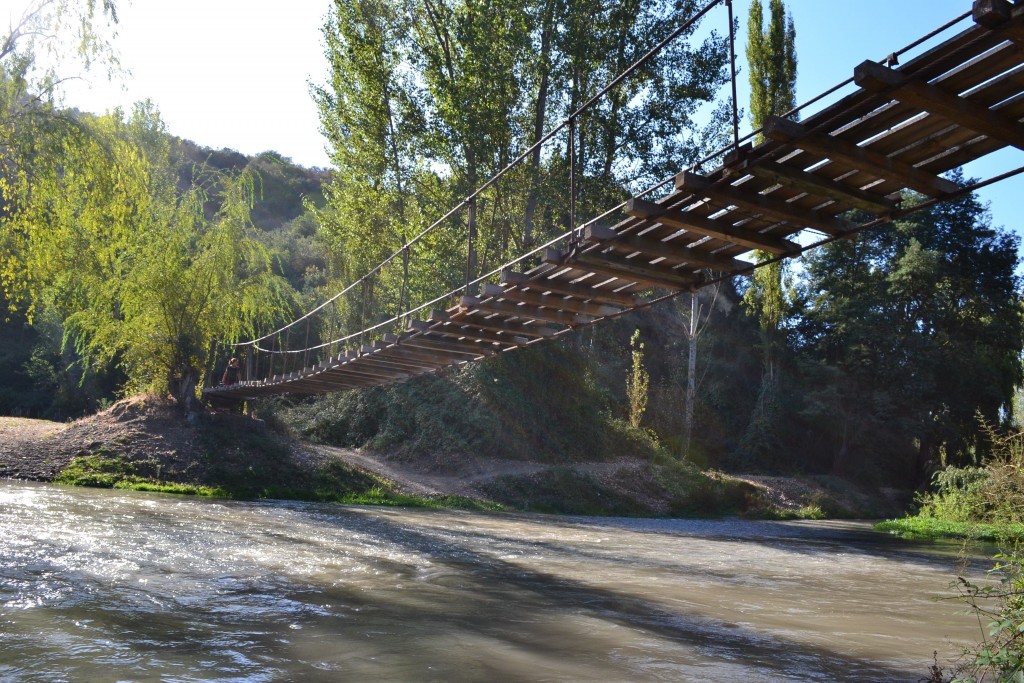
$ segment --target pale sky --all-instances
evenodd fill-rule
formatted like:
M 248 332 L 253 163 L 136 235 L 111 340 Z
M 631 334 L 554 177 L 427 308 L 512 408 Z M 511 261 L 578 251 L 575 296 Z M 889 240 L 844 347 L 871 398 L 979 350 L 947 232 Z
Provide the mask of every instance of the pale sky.
M 156 103 L 172 133 L 212 148 L 232 148 L 251 155 L 272 149 L 305 166 L 329 166 L 308 84 L 325 80 L 327 72 L 320 31 L 331 0 L 204 0 L 135 0 L 130 5 L 121 0 L 118 46 L 123 64 L 131 73 L 121 89 L 98 77 L 70 86 L 64 102 L 85 110 L 100 112 L 148 97 Z M 786 0 L 797 28 L 798 100 L 802 102 L 850 76 L 855 65 L 866 59 L 880 59 L 970 9 L 972 0 Z M 1024 178 L 1018 176 L 980 194 L 991 203 L 995 223 L 1024 232 Z M 1024 151 L 1011 150 L 1000 153 L 994 161 L 966 169 L 969 175 L 986 177 L 1024 164 Z M 742 24 L 736 45 L 741 66 L 739 102 L 747 101 L 743 53 L 749 0 L 735 0 L 735 14 Z M 26 0 L 0 0 L 0 23 L 24 8 Z M 722 30 L 727 27 L 725 5 L 712 10 L 705 22 Z

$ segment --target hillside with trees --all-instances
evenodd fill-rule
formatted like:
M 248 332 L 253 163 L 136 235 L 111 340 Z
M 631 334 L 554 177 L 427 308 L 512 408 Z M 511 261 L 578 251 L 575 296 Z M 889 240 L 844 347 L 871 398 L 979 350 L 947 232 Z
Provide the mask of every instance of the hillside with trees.
M 346 299 L 324 337 L 361 330 L 465 282 L 465 213 L 406 250 L 401 247 L 537 141 L 697 7 L 697 3 L 645 0 L 623 4 L 546 0 L 492 4 L 486 12 L 464 2 L 398 2 L 335 2 L 324 31 L 330 79 L 314 91 L 335 168 L 303 169 L 273 151 L 251 158 L 233 151 L 206 149 L 172 136 L 152 102 L 97 117 L 61 107 L 33 66 L 35 43 L 12 33 L 12 50 L 0 55 L 0 265 L 4 318 L 0 328 L 0 413 L 64 420 L 92 412 L 139 390 L 174 396 L 187 412 L 198 413 L 197 391 L 227 359 L 227 344 L 264 333 L 359 279 L 384 257 L 399 255 Z M 542 345 L 406 383 L 321 397 L 290 397 L 251 405 L 249 410 L 305 439 L 329 445 L 367 448 L 429 469 L 456 460 L 542 461 L 559 466 L 629 457 L 659 464 L 648 474 L 666 486 L 685 468 L 845 477 L 875 486 L 919 487 L 942 465 L 980 463 L 991 448 L 989 426 L 1012 429 L 1024 342 L 1017 235 L 991 223 L 978 199 L 968 196 L 821 248 L 795 268 L 764 267 L 749 280 L 728 281 Z M 718 92 L 729 76 L 726 38 L 714 31 L 691 43 L 695 28 L 557 138 L 479 196 L 475 205 L 476 255 L 469 274 L 480 275 L 539 244 L 715 149 L 731 126 Z M 753 119 L 788 110 L 794 101 L 793 22 L 776 0 L 753 4 L 748 41 Z M 504 493 L 520 500 L 539 482 L 507 481 Z M 103 14 L 80 15 L 88 26 Z

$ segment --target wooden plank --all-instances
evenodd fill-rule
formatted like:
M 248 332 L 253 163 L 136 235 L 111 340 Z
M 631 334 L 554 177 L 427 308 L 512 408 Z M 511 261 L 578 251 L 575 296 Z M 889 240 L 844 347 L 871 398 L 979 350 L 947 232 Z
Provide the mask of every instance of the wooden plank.
M 524 337 L 543 338 L 554 336 L 556 330 L 540 325 L 535 325 L 506 320 L 505 318 L 482 311 L 476 311 L 469 307 L 460 306 L 458 313 L 452 316 L 452 324 L 465 325 L 470 327 Z
M 361 356 L 358 363 L 378 364 L 385 367 L 404 368 L 414 371 L 418 369 L 427 370 L 435 370 L 449 364 L 444 361 L 438 359 L 424 360 L 417 360 L 389 355 L 386 350 L 381 350 Z
M 759 214 L 767 219 L 789 223 L 795 226 L 816 228 L 830 235 L 838 236 L 850 231 L 856 227 L 852 222 L 824 213 L 808 209 L 777 199 L 776 194 L 766 195 L 746 188 L 746 184 L 737 187 L 727 183 L 713 184 L 708 178 L 688 171 L 683 171 L 675 176 L 675 185 L 677 189 L 696 193 L 722 205 L 735 205 L 744 210 Z
M 702 217 L 690 212 L 681 211 L 677 209 L 667 210 L 663 206 L 634 198 L 627 202 L 626 213 L 638 217 L 651 219 L 670 227 L 680 228 L 697 234 L 710 236 L 751 249 L 758 249 L 775 254 L 799 254 L 801 249 L 798 244 L 774 235 L 754 232 L 719 220 Z
M 413 329 L 438 335 L 460 339 L 464 338 L 486 342 L 491 342 L 500 346 L 504 349 L 527 344 L 530 340 L 522 337 L 510 335 L 502 335 L 478 329 L 464 329 L 456 324 L 451 325 L 413 320 L 409 323 Z
M 683 271 L 676 271 L 651 265 L 642 259 L 630 259 L 615 257 L 608 254 L 578 254 L 570 257 L 555 250 L 547 249 L 542 257 L 543 262 L 558 265 L 563 265 L 610 277 L 615 277 L 627 282 L 633 282 L 650 287 L 680 291 L 689 289 L 697 284 L 698 279 L 688 275 Z
M 647 299 L 628 292 L 617 292 L 610 288 L 596 288 L 588 284 L 574 283 L 562 280 L 557 280 L 544 276 L 535 277 L 504 270 L 501 277 L 503 282 L 521 289 L 526 288 L 539 294 L 552 293 L 575 297 L 583 301 L 590 301 L 632 308 L 649 303 Z
M 896 209 L 896 203 L 883 197 L 826 177 L 772 161 L 760 161 L 744 166 L 743 170 L 752 175 L 784 185 L 794 187 L 811 194 L 821 196 L 876 215 L 884 215 Z
M 933 85 L 907 76 L 871 61 L 865 61 L 855 69 L 854 78 L 857 85 L 866 90 L 880 94 L 888 94 L 900 101 L 949 120 L 1020 149 L 1024 149 L 1024 128 L 1019 121 L 1004 116 L 984 106 L 949 93 Z
M 553 308 L 541 308 L 526 304 L 519 304 L 507 301 L 500 301 L 494 298 L 480 299 L 482 298 L 465 296 L 461 298 L 460 303 L 468 308 L 491 313 L 497 313 L 529 320 L 537 320 L 570 326 L 582 325 L 592 322 L 592 318 Z
M 436 362 L 440 366 L 444 366 L 467 362 L 473 359 L 469 354 L 427 349 L 405 345 L 390 344 L 377 340 L 374 344 L 375 348 L 379 349 L 383 356 L 387 358 L 394 358 L 432 362 Z M 484 354 L 475 354 L 479 356 Z
M 864 147 L 859 146 L 837 137 L 814 132 L 796 122 L 780 117 L 769 117 L 763 129 L 764 134 L 769 138 L 815 152 L 834 160 L 841 160 L 860 169 L 881 177 L 896 180 L 908 187 L 930 196 L 937 197 L 956 192 L 959 187 L 953 182 L 917 168 L 911 165 Z
M 602 318 L 619 313 L 622 309 L 614 306 L 585 302 L 572 298 L 539 294 L 531 291 L 514 288 L 506 289 L 498 285 L 488 283 L 483 286 L 483 295 L 492 298 L 498 298 L 525 303 L 532 306 L 572 312 L 593 318 Z
M 475 341 L 465 340 L 461 341 L 447 337 L 427 338 L 421 332 L 414 335 L 403 337 L 400 342 L 398 348 L 434 352 L 443 352 L 462 357 L 466 360 L 474 360 L 481 357 L 487 357 L 497 353 L 498 349 L 490 344 L 482 344 Z
M 623 236 L 608 228 L 601 226 L 587 226 L 584 235 L 585 239 L 624 253 L 641 252 L 650 256 L 684 262 L 695 268 L 703 268 L 730 273 L 735 273 L 750 268 L 750 263 L 697 250 L 684 244 L 658 240 L 639 236 Z

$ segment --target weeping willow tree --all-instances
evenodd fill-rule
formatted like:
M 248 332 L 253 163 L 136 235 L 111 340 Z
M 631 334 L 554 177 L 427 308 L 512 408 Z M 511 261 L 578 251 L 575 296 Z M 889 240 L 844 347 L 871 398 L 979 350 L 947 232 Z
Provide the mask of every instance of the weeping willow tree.
M 253 176 L 197 173 L 189 186 L 180 190 L 171 139 L 155 109 L 149 103 L 138 105 L 127 120 L 121 112 L 99 118 L 77 117 L 58 134 L 42 138 L 47 153 L 22 156 L 23 166 L 4 176 L 4 212 L 0 225 L 0 272 L 6 296 L 14 306 L 22 306 L 31 317 L 39 310 L 53 311 L 63 323 L 65 344 L 73 344 L 85 365 L 120 364 L 128 379 L 124 392 L 147 390 L 172 393 L 187 412 L 195 409 L 196 386 L 214 340 L 234 341 L 271 319 L 287 305 L 289 287 L 272 271 L 269 255 L 254 236 L 249 214 L 253 203 Z

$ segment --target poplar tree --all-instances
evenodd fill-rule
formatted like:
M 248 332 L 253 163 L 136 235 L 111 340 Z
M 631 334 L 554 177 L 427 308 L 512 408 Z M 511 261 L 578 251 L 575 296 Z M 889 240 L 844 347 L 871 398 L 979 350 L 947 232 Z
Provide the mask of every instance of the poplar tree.
M 318 215 L 337 256 L 344 285 L 351 282 L 466 197 L 599 91 L 606 83 L 699 9 L 698 0 L 550 0 L 471 2 L 464 0 L 335 0 L 324 31 L 331 80 L 314 91 L 337 171 L 327 190 L 328 207 Z M 716 98 L 717 86 L 727 81 L 727 43 L 714 32 L 696 47 L 681 37 L 577 121 L 573 159 L 579 219 L 600 212 L 630 196 L 629 185 L 659 179 L 698 157 L 695 110 Z M 568 183 L 570 159 L 565 132 L 475 198 L 475 274 L 492 270 L 529 246 L 566 230 L 569 218 Z M 407 278 L 396 277 L 405 260 L 375 274 L 375 299 L 365 306 L 379 313 L 395 302 L 414 305 L 458 286 L 466 275 L 468 211 L 464 209 L 412 249 Z M 357 287 L 347 313 L 350 326 L 370 321 L 351 312 L 364 305 Z M 406 279 L 409 294 L 401 294 Z
M 783 0 L 769 0 L 769 23 L 764 27 L 763 7 L 760 0 L 753 0 L 749 11 L 747 57 L 751 90 L 750 109 L 754 130 L 761 129 L 769 116 L 785 114 L 796 106 L 795 91 L 797 68 L 795 49 L 795 27 L 791 15 L 786 12 Z M 755 270 L 744 300 L 749 311 L 758 318 L 762 334 L 763 374 L 758 400 L 748 433 L 748 452 L 762 448 L 765 437 L 769 436 L 778 398 L 778 380 L 777 361 L 780 331 L 786 314 L 787 298 L 784 289 L 785 269 L 781 260 L 760 266 Z M 772 258 L 772 254 L 759 251 L 754 255 L 760 264 Z

